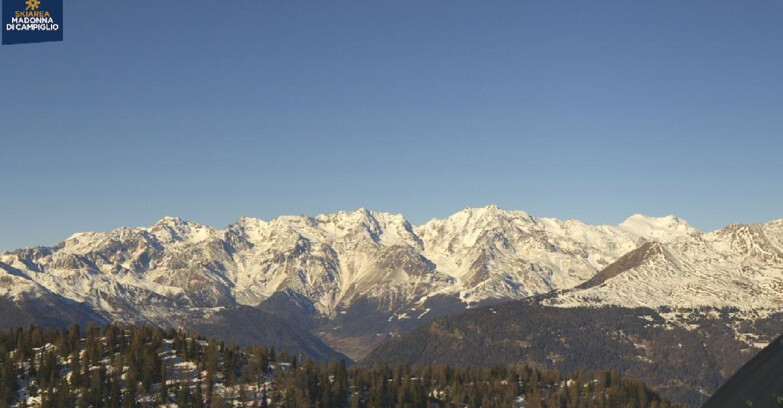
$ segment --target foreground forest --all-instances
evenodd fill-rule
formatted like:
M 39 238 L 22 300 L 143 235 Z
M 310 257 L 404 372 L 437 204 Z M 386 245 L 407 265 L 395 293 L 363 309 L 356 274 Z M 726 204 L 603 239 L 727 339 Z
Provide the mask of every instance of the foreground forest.
M 461 366 L 489 366 L 499 364 L 534 363 L 539 367 L 571 373 L 579 368 L 615 370 L 647 384 L 669 399 L 693 407 L 701 406 L 709 396 L 759 350 L 738 338 L 740 332 L 758 344 L 767 344 L 779 335 L 781 314 L 772 314 L 751 322 L 733 318 L 734 309 L 662 309 L 608 307 L 602 308 L 557 308 L 540 306 L 534 302 L 521 301 L 474 309 L 458 315 L 439 318 L 429 324 L 382 344 L 362 361 L 363 365 L 399 363 L 416 364 L 440 363 Z M 661 315 L 667 312 L 688 323 L 689 327 L 673 324 Z M 754 337 L 749 337 L 751 333 L 759 333 Z
M 458 368 L 441 365 L 378 365 L 369 368 L 347 367 L 344 361 L 317 362 L 258 346 L 241 348 L 182 331 L 166 331 L 152 327 L 110 325 L 103 328 L 90 327 L 83 331 L 77 326 L 55 330 L 36 327 L 4 331 L 0 336 L 0 407 L 146 407 L 157 406 L 180 407 L 453 407 L 638 407 L 675 407 L 641 383 L 622 378 L 616 372 L 606 371 L 576 372 L 568 375 L 555 371 L 520 365 L 485 368 Z

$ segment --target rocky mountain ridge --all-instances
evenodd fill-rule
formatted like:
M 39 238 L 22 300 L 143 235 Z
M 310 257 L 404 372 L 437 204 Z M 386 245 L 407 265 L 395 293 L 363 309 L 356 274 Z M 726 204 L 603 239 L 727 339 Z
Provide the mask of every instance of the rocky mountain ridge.
M 51 294 L 84 305 L 106 320 L 180 327 L 192 323 L 195 315 L 204 320 L 226 308 L 258 307 L 313 330 L 333 345 L 360 358 L 370 347 L 439 315 L 475 306 L 551 293 L 545 304 L 564 307 L 591 305 L 676 306 L 737 307 L 755 312 L 783 307 L 783 219 L 764 224 L 734 225 L 712 232 L 701 232 L 675 216 L 656 218 L 635 214 L 618 226 L 584 224 L 579 221 L 535 217 L 523 211 L 507 211 L 491 205 L 483 208 L 467 208 L 447 218 L 413 226 L 401 215 L 361 210 L 314 216 L 282 216 L 269 221 L 244 217 L 222 230 L 167 216 L 148 228 L 119 228 L 112 231 L 77 233 L 55 246 L 21 249 L 0 254 L 0 295 L 18 303 Z M 656 248 L 628 265 L 616 265 L 619 259 L 646 246 Z M 608 278 L 588 287 L 584 284 L 601 276 Z M 612 274 L 601 272 L 614 267 Z

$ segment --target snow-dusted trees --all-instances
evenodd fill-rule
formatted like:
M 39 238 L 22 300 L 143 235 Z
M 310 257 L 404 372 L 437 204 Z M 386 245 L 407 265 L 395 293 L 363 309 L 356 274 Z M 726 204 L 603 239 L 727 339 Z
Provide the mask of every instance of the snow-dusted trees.
M 81 407 L 134 408 L 175 404 L 179 407 L 331 408 L 502 407 L 518 406 L 524 401 L 527 408 L 606 408 L 610 407 L 669 408 L 670 404 L 642 384 L 622 377 L 611 371 L 587 372 L 580 370 L 573 375 L 524 365 L 485 367 L 453 367 L 445 365 L 408 365 L 402 364 L 347 367 L 345 361 L 319 362 L 282 353 L 261 346 L 241 347 L 203 338 L 185 331 L 164 331 L 157 328 L 114 325 L 102 328 L 90 327 L 82 333 L 78 327 L 61 330 L 45 330 L 34 327 L 27 330 L 13 330 L 0 333 L 0 408 L 11 406 L 25 407 L 29 396 L 31 404 L 43 407 Z

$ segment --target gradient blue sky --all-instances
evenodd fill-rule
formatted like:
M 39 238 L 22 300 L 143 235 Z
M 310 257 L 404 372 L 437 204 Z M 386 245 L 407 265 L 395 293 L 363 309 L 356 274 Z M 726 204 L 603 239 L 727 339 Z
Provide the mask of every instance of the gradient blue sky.
M 783 1 L 433 1 L 123 1 L 65 0 L 65 42 L 0 47 L 1 98 L 0 115 L 0 250 L 54 243 L 77 231 L 148 225 L 167 214 L 222 228 L 243 215 L 267 219 L 282 214 L 316 214 L 360 207 L 405 214 L 413 224 L 488 202 L 542 216 L 579 219 L 592 223 L 618 223 L 632 213 L 675 214 L 706 230 L 737 222 L 759 222 L 783 216 Z

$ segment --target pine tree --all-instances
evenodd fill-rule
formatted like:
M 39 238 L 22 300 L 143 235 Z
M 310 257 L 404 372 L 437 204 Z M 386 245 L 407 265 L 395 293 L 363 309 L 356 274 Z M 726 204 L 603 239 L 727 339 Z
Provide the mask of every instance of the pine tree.
M 2 358 L 2 364 L 0 367 L 0 404 L 9 405 L 12 401 L 18 389 L 16 370 L 13 360 L 11 360 L 5 350 L 0 350 L 0 358 Z

